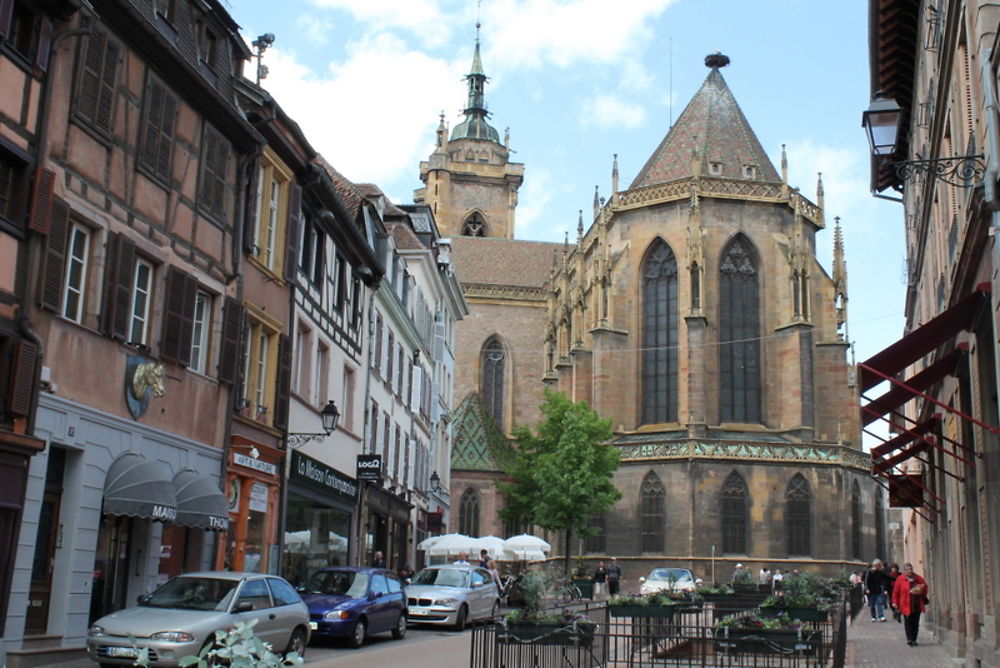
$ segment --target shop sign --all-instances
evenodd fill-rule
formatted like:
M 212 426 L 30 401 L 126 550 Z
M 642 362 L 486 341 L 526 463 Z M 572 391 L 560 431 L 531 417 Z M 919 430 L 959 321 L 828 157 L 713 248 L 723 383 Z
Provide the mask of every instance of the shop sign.
M 229 511 L 234 513 L 239 511 L 240 489 L 240 483 L 238 478 L 234 478 L 230 480 L 229 486 L 228 503 Z
M 273 475 L 277 475 L 277 467 L 275 464 L 238 453 L 234 453 L 233 458 L 234 463 L 240 466 Z
M 381 455 L 371 454 L 363 454 L 357 456 L 357 479 L 366 481 L 377 482 L 381 482 L 382 460 Z
M 249 498 L 249 510 L 257 512 L 267 512 L 269 486 L 255 481 L 251 486 Z
M 354 503 L 357 497 L 357 481 L 330 467 L 312 458 L 293 450 L 291 461 L 290 480 L 308 485 L 345 500 Z

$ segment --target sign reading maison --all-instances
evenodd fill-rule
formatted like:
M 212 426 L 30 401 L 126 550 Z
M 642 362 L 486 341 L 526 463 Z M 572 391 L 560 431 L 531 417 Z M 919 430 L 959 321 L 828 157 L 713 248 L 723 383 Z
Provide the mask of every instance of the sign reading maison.
M 292 450 L 290 479 L 297 482 L 305 483 L 314 488 L 319 488 L 328 493 L 354 503 L 357 497 L 357 482 L 338 471 L 312 458 Z

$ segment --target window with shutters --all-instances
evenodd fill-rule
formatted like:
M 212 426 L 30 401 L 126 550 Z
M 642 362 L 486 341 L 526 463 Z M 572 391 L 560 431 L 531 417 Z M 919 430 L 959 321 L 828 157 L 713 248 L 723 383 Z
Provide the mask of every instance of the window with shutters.
M 9 143 L 0 136 L 0 229 L 7 229 L 18 235 L 23 234 L 26 221 L 31 229 L 45 233 L 47 229 L 35 227 L 34 220 L 27 221 L 29 193 L 32 179 L 28 166 L 31 156 L 14 146 L 7 150 Z M 33 197 L 36 201 L 42 194 L 39 190 L 44 191 L 46 204 L 51 208 L 51 184 L 55 179 L 48 179 L 45 187 L 39 185 L 40 178 L 36 176 Z M 47 219 L 50 214 L 46 213 L 44 217 Z M 47 220 L 43 224 L 48 224 Z
M 274 424 L 276 387 L 278 380 L 280 323 L 273 320 L 254 306 L 248 305 L 243 338 L 245 350 L 243 373 L 241 414 L 269 426 Z
M 643 396 L 642 419 L 645 424 L 672 422 L 677 421 L 677 387 L 678 363 L 677 359 L 678 339 L 677 265 L 674 253 L 663 240 L 657 238 L 649 248 L 643 261 L 641 274 L 642 286 L 642 382 Z
M 201 148 L 200 179 L 198 195 L 198 206 L 201 211 L 218 222 L 222 222 L 226 215 L 227 194 L 229 190 L 227 177 L 231 151 L 231 145 L 222 135 L 207 123 L 205 122 Z
M 46 71 L 53 32 L 53 25 L 50 19 L 36 10 L 30 5 L 20 0 L 0 0 L 0 48 L 12 56 L 11 61 L 29 73 L 33 67 Z
M 480 362 L 481 366 L 480 387 L 483 403 L 487 411 L 501 428 L 504 428 L 506 379 L 506 354 L 502 341 L 496 336 L 492 336 L 483 346 Z
M 77 223 L 72 223 L 67 240 L 65 278 L 63 290 L 63 297 L 62 316 L 79 324 L 83 321 L 90 262 L 91 242 L 92 233 L 89 229 Z
M 209 334 L 211 330 L 213 307 L 213 296 L 205 291 L 197 290 L 195 298 L 195 302 L 189 367 L 193 370 L 202 373 L 206 373 L 208 367 L 209 347 Z
M 257 210 L 255 230 L 255 243 L 251 251 L 251 257 L 270 272 L 279 275 L 283 274 L 285 247 L 286 222 L 290 215 L 300 213 L 289 211 L 289 195 L 292 173 L 276 156 L 271 150 L 265 147 L 258 172 L 257 185 Z M 310 263 L 314 270 L 316 258 L 312 258 Z M 314 249 L 317 245 L 315 240 L 310 244 Z
M 150 75 L 147 82 L 141 147 L 138 164 L 141 170 L 163 186 L 170 187 L 172 176 L 171 168 L 175 129 L 179 103 L 177 97 L 167 89 L 165 85 Z
M 749 240 L 738 234 L 724 250 L 720 267 L 719 349 L 720 361 L 720 418 L 722 422 L 757 423 L 761 421 L 760 370 L 759 278 L 756 255 Z
M 734 471 L 728 476 L 723 485 L 720 496 L 722 540 L 722 550 L 724 554 L 748 554 L 747 543 L 747 504 L 748 498 L 747 487 L 742 477 Z
M 459 522 L 458 533 L 469 536 L 476 537 L 480 535 L 480 502 L 479 495 L 474 488 L 468 488 L 461 496 L 459 508 Z
M 801 474 L 796 474 L 789 483 L 785 493 L 786 508 L 785 517 L 787 541 L 787 551 L 789 555 L 809 555 L 811 551 L 810 526 L 811 522 L 811 496 L 808 483 Z
M 129 332 L 129 343 L 137 345 L 148 345 L 154 270 L 151 263 L 141 258 L 137 258 L 134 267 L 132 287 Z
M 113 129 L 117 74 L 122 50 L 120 45 L 110 38 L 108 34 L 95 28 L 82 42 L 78 68 L 77 90 L 74 99 L 74 117 L 84 127 L 95 131 L 101 139 L 108 140 Z
M 665 489 L 659 478 L 654 472 L 650 471 L 646 475 L 641 485 L 640 494 L 640 544 L 642 552 L 662 552 L 664 548 L 665 524 L 666 520 L 665 501 Z

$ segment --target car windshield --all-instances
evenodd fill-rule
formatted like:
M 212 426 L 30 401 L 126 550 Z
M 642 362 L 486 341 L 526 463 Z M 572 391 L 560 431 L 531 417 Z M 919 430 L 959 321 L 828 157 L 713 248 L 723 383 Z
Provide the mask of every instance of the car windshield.
M 197 610 L 216 610 L 221 611 L 227 609 L 238 580 L 202 577 L 189 577 L 181 576 L 168 581 L 140 603 L 141 606 L 163 608 Z
M 469 571 L 453 569 L 425 569 L 418 573 L 413 579 L 412 584 L 417 585 L 428 585 L 454 587 L 467 587 Z
M 363 597 L 367 591 L 369 574 L 350 571 L 318 571 L 311 576 L 305 586 L 299 590 L 303 593 L 331 595 L 343 595 L 351 597 Z
M 659 569 L 654 569 L 647 580 L 668 581 L 688 581 L 692 579 L 691 573 L 684 569 L 678 569 L 663 568 Z

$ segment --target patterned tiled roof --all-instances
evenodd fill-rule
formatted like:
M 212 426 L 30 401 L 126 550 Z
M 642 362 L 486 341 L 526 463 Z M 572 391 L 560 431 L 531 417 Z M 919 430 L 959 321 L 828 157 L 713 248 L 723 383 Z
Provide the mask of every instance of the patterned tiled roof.
M 562 244 L 557 243 L 516 240 L 482 237 L 457 236 L 452 238 L 452 257 L 459 280 L 463 282 L 500 285 L 541 287 L 548 278 L 555 253 L 561 259 Z
M 317 161 L 323 168 L 330 178 L 335 190 L 352 219 L 357 220 L 364 199 L 361 193 L 356 186 L 338 171 L 327 161 L 322 156 L 318 156 Z
M 501 471 L 513 456 L 513 448 L 496 423 L 483 406 L 477 393 L 470 393 L 455 410 L 453 416 L 453 437 L 451 459 L 451 469 L 456 470 L 487 471 Z
M 753 180 L 780 182 L 780 177 L 766 154 L 716 65 L 712 70 L 701 87 L 632 183 L 631 188 L 655 185 L 692 176 L 692 160 L 696 150 L 700 157 L 700 171 L 702 175 L 736 179 L 747 178 L 744 170 L 745 166 L 754 166 L 756 173 Z M 721 171 L 710 171 L 710 163 L 721 165 Z

